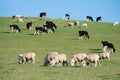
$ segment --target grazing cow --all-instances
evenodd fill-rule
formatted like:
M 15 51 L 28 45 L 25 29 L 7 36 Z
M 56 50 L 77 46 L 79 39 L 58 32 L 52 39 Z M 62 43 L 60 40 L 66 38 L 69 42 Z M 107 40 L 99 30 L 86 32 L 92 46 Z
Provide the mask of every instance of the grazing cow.
M 32 52 L 28 52 L 30 53 L 20 54 L 18 56 L 18 63 L 20 64 L 24 64 L 26 61 L 27 63 L 31 60 L 34 65 L 35 63 L 35 58 L 36 54 Z
M 40 17 L 46 17 L 46 12 L 42 12 L 41 14 L 40 12 Z
M 83 23 L 81 26 L 81 28 L 87 28 L 88 27 L 87 23 Z
M 116 50 L 115 49 L 114 45 L 111 43 L 107 41 L 101 41 L 101 42 L 103 46 L 103 52 L 106 52 L 107 50 L 110 51 L 108 50 L 112 51 L 112 54 L 114 51 L 114 54 Z
M 94 21 L 92 17 L 90 16 L 86 16 L 88 22 L 89 21 Z
M 39 35 L 41 33 L 48 33 L 45 27 L 35 27 L 35 31 L 34 35 L 37 34 Z
M 96 18 L 96 22 L 102 21 L 102 20 L 101 16 L 100 16 Z
M 70 15 L 69 14 L 65 14 L 66 19 L 70 20 L 68 19 L 70 19 Z
M 87 39 L 85 38 L 89 39 L 89 35 L 87 31 L 79 31 L 79 40 L 84 38 Z
M 119 26 L 119 22 L 115 22 L 114 21 L 113 26 Z
M 56 30 L 57 28 L 56 24 L 51 21 L 46 21 L 46 25 L 42 25 L 50 32 L 53 31 L 51 32 L 55 32 L 55 28 Z
M 26 28 L 29 30 L 31 30 L 32 26 L 32 22 L 28 22 L 26 25 Z
M 13 32 L 15 29 L 15 32 L 21 32 L 21 29 L 17 26 L 19 25 L 12 24 L 14 25 L 10 25 L 10 32 Z

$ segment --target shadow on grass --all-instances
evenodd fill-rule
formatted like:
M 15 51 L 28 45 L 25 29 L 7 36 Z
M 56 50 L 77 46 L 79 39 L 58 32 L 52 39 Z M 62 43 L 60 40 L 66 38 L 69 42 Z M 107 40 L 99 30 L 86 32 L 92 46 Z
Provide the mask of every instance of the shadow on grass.
M 120 78 L 120 74 L 114 74 L 110 75 L 100 75 L 99 77 L 103 80 L 110 80 L 108 79 L 115 80 L 119 80 Z
M 35 35 L 31 33 L 32 34 L 26 34 L 29 35 Z
M 10 35 L 10 32 L 0 32 L 0 33 L 4 33 L 8 34 L 9 33 Z
M 102 53 L 102 49 L 88 49 L 92 52 L 90 53 Z

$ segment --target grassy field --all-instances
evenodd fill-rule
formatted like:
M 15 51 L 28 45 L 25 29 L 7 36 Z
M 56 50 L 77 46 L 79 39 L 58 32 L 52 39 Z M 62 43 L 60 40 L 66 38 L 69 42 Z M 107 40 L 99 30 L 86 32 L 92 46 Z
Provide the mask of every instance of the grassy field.
M 0 80 L 119 80 L 120 78 L 120 49 L 119 51 L 120 45 L 120 26 L 115 27 L 110 23 L 96 22 L 92 22 L 80 21 L 80 25 L 81 24 L 86 22 L 88 24 L 88 28 L 86 29 L 84 28 L 80 29 L 79 26 L 69 27 L 65 27 L 69 21 L 74 22 L 74 20 L 62 20 L 58 19 L 34 18 L 25 18 L 25 22 L 23 23 L 17 23 L 15 19 L 9 18 L 0 17 Z M 107 40 L 111 42 L 115 45 L 116 51 L 116 53 L 111 54 L 110 58 L 112 59 L 110 61 L 106 60 L 99 61 L 101 62 L 101 67 L 96 67 L 96 68 L 92 65 L 89 66 L 84 68 L 79 67 L 65 66 L 58 67 L 56 66 L 50 67 L 46 67 L 42 66 L 44 61 L 44 58 L 48 52 L 55 51 L 66 54 L 69 62 L 73 54 L 79 53 L 82 52 L 89 54 L 93 54 L 102 52 L 102 46 L 101 41 L 103 40 Z M 34 28 L 31 30 L 26 30 L 25 26 L 27 22 L 32 21 L 33 23 L 33 27 L 37 26 L 41 26 L 46 23 L 45 22 L 46 20 L 53 21 L 54 21 L 58 28 L 57 29 L 55 33 L 50 33 L 42 35 L 33 35 L 34 33 Z M 27 52 L 35 52 L 37 56 L 36 57 L 36 64 L 18 64 L 18 54 L 22 53 L 26 53 Z M 84 30 L 88 31 L 90 35 L 90 39 L 88 40 L 78 40 L 78 31 L 80 30 Z M 14 23 L 20 25 L 20 27 L 22 31 L 21 33 L 9 33 L 9 25 Z

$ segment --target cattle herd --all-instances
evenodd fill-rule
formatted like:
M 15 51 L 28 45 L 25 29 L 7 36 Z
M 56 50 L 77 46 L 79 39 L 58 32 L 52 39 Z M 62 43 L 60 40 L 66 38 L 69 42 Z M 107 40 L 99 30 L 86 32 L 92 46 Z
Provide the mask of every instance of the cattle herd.
M 97 67 L 97 65 L 101 66 L 100 61 L 102 59 L 106 59 L 110 60 L 110 55 L 111 53 L 115 53 L 116 50 L 114 46 L 111 42 L 107 41 L 101 41 L 101 43 L 103 46 L 103 51 L 102 53 L 90 54 L 89 55 L 85 53 L 78 53 L 74 54 L 71 58 L 70 63 L 71 66 L 75 66 L 76 63 L 78 67 L 79 66 L 84 67 L 89 65 L 94 62 L 94 66 Z M 70 65 L 68 64 L 67 55 L 63 53 L 54 52 L 50 52 L 45 56 L 43 66 L 52 66 L 56 65 L 59 66 Z M 44 25 L 40 27 L 38 26 L 35 27 L 35 30 L 34 35 L 38 35 L 40 34 L 52 32 L 54 33 L 57 28 L 57 26 L 54 22 L 50 21 L 46 21 Z M 34 65 L 35 63 L 36 54 L 33 52 L 27 52 L 29 53 L 19 54 L 18 57 L 18 63 L 21 64 L 32 62 Z M 84 39 L 89 39 L 90 37 L 89 33 L 86 31 L 84 31 L 80 30 L 79 32 L 78 30 L 79 40 Z M 10 26 L 10 33 L 15 31 L 16 32 L 21 32 L 21 30 L 18 25 L 14 24 L 13 24 L 11 25 Z M 74 25 L 79 25 L 79 21 L 75 21 L 73 24 L 73 22 L 69 22 L 67 25 L 67 27 L 72 27 Z M 31 30 L 33 26 L 33 22 L 30 22 L 26 23 L 26 29 Z M 83 23 L 80 27 L 81 28 L 88 28 L 88 24 L 87 23 Z M 92 17 L 90 16 L 86 16 L 87 21 L 94 21 Z M 41 14 L 40 12 L 40 17 L 46 17 L 46 12 L 42 12 Z M 96 22 L 102 21 L 102 20 L 101 16 L 100 16 L 96 18 Z M 70 16 L 69 14 L 65 14 L 66 19 L 70 20 Z M 118 26 L 119 24 L 120 23 L 116 22 L 112 25 L 114 26 Z M 11 17 L 13 18 L 20 17 L 20 20 L 22 16 L 18 15 L 16 16 Z

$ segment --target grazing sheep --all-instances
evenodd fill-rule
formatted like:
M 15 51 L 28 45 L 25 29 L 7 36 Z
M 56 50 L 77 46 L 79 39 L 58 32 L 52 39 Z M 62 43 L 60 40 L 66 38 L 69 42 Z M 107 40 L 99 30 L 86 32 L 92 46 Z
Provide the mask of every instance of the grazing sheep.
M 71 22 L 69 22 L 68 25 L 68 27 L 72 27 L 74 24 Z
M 18 18 L 22 18 L 24 16 L 20 15 L 13 15 L 12 17 L 13 19 Z
M 114 21 L 113 26 L 119 26 L 119 22 L 115 22 Z
M 65 54 L 58 54 L 60 55 L 56 55 L 54 59 L 50 62 L 49 66 L 54 66 L 56 63 L 59 67 L 59 65 L 63 65 L 64 67 L 64 64 L 68 65 L 67 60 L 67 58 Z
M 74 24 L 74 25 L 78 26 L 76 25 L 79 25 L 79 21 L 75 21 Z
M 88 27 L 87 23 L 83 23 L 81 26 L 81 28 L 87 28 Z
M 20 54 L 18 56 L 18 63 L 21 64 L 23 63 L 23 65 L 26 61 L 27 63 L 31 60 L 34 65 L 35 63 L 35 58 L 36 54 L 32 52 L 28 52 L 30 53 Z
M 20 19 L 19 17 L 18 22 L 24 22 L 24 21 L 21 17 Z
M 94 66 L 96 67 L 98 63 L 100 66 L 99 55 L 95 54 L 90 54 L 92 55 L 88 55 L 81 63 L 81 67 L 82 65 L 83 67 L 90 64 L 90 63 L 94 63 L 95 65 Z
M 109 61 L 110 59 L 110 52 L 103 52 L 105 53 L 100 53 L 99 55 L 99 59 L 106 59 L 106 57 Z
M 48 66 L 51 61 L 60 53 L 57 52 L 51 52 L 47 54 L 45 58 L 44 65 L 44 66 Z
M 85 57 L 86 57 L 88 56 L 84 53 L 81 53 L 73 55 L 71 61 L 71 65 L 73 66 L 77 63 L 83 61 Z

